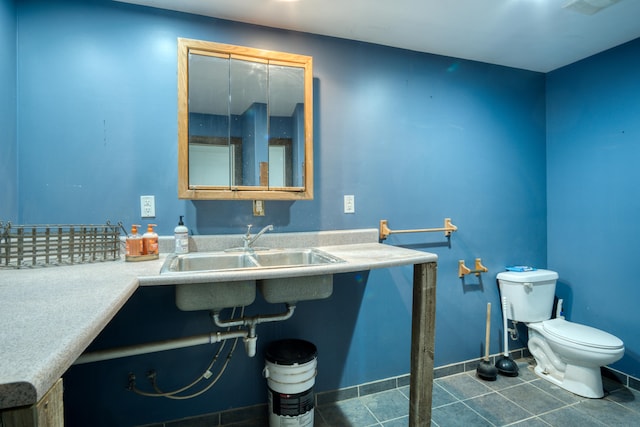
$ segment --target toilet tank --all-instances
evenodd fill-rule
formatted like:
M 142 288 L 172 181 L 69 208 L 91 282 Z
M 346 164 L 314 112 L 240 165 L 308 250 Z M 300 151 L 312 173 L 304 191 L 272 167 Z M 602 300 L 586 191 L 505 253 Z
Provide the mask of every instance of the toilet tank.
M 497 277 L 499 284 L 501 297 L 507 297 L 507 318 L 513 320 L 523 322 L 537 322 L 546 320 L 551 318 L 555 294 L 556 282 L 558 278 L 558 274 L 553 271 L 540 269 L 531 271 L 519 272 L 508 271 L 499 273 Z

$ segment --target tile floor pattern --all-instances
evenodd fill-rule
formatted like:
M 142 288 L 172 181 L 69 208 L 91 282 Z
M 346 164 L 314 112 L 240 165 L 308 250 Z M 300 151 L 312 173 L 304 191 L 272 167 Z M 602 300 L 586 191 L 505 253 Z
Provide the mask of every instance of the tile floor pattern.
M 520 373 L 518 377 L 499 376 L 495 382 L 482 381 L 476 377 L 475 371 L 462 373 L 436 379 L 433 388 L 432 427 L 504 426 L 537 427 L 640 426 L 640 392 L 604 378 L 605 397 L 601 399 L 590 399 L 579 397 L 537 377 L 524 360 L 519 360 Z M 315 410 L 315 427 L 408 427 L 409 387 L 404 387 L 319 406 Z M 228 427 L 265 427 L 269 422 L 265 419 L 228 425 Z

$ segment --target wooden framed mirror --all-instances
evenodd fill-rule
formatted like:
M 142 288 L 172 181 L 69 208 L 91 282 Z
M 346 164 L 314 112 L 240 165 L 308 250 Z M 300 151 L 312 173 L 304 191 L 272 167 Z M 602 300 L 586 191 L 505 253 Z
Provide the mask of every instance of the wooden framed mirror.
M 184 199 L 253 200 L 308 200 L 313 198 L 313 113 L 312 58 L 308 56 L 181 38 L 178 41 L 178 197 Z

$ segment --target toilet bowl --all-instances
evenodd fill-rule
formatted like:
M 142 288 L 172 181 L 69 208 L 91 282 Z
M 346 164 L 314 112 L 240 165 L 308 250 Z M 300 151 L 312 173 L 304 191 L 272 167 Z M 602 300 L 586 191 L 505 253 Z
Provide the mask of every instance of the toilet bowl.
M 578 395 L 590 398 L 597 398 L 604 397 L 600 367 L 616 362 L 624 356 L 624 344 L 620 339 L 606 332 L 587 326 L 570 322 L 560 318 L 527 324 L 529 335 L 528 346 L 537 363 L 535 370 L 537 375 L 565 389 Z
M 508 301 L 507 317 L 512 320 L 524 322 L 528 328 L 529 336 L 528 347 L 537 364 L 535 371 L 538 376 L 562 388 L 581 396 L 591 398 L 599 398 L 604 396 L 600 367 L 613 363 L 622 358 L 624 354 L 624 343 L 613 335 L 595 328 L 567 321 L 562 318 L 551 319 L 556 283 L 558 277 L 557 273 L 549 270 L 535 270 L 523 272 L 502 272 L 497 275 L 501 293 Z

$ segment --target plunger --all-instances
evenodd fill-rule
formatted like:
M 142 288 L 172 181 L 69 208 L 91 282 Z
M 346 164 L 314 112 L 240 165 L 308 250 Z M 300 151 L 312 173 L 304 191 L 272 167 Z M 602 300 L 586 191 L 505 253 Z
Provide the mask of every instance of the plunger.
M 479 364 L 477 368 L 477 376 L 484 380 L 491 381 L 495 381 L 497 377 L 497 368 L 492 365 L 489 359 L 490 324 L 491 308 L 491 303 L 487 304 L 486 322 L 485 345 L 485 355 L 483 360 Z
M 509 354 L 508 347 L 508 340 L 507 317 L 507 298 L 502 296 L 502 315 L 503 319 L 504 339 L 504 352 L 502 357 L 496 362 L 495 366 L 499 373 L 503 375 L 513 377 L 518 376 L 518 367 L 515 361 L 511 359 Z

